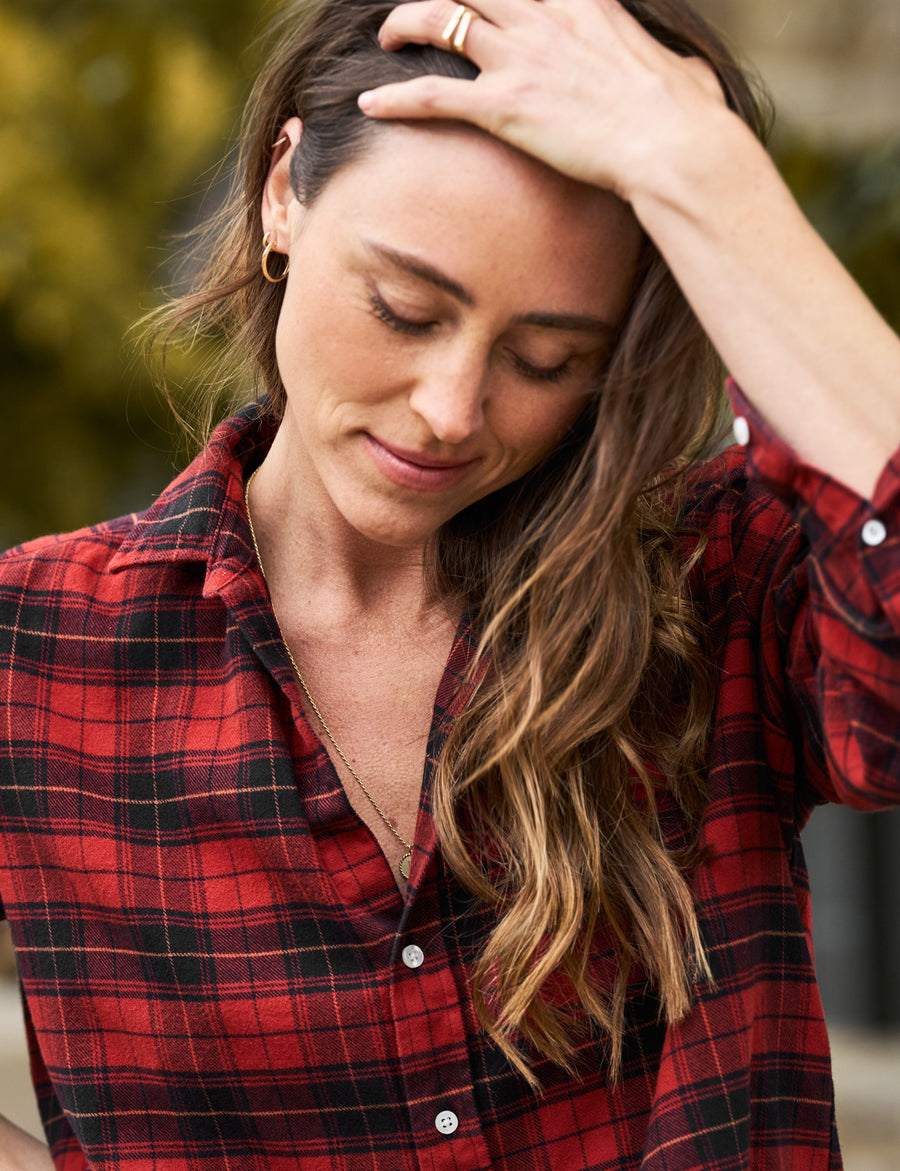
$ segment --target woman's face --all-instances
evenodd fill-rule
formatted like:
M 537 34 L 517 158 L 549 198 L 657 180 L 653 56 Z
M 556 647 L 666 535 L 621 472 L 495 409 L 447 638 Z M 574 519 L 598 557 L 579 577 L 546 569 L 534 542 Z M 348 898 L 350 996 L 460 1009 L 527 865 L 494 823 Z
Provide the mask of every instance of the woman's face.
M 307 514 L 344 525 L 375 541 L 404 548 L 422 545 L 450 516 L 523 475 L 554 447 L 579 414 L 628 302 L 640 240 L 639 228 L 626 206 L 607 193 L 570 181 L 485 135 L 465 128 L 394 125 L 379 130 L 364 157 L 337 173 L 310 208 L 303 208 L 289 192 L 286 158 L 272 170 L 263 207 L 264 227 L 276 232 L 280 249 L 289 248 L 290 268 L 275 342 L 287 408 L 273 452 Z

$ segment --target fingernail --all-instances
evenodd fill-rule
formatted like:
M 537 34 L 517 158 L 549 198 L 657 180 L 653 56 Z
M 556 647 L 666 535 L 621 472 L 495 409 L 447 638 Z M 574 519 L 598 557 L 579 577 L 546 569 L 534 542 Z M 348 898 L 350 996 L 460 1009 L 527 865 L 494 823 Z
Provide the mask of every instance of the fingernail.
M 368 110 L 374 105 L 372 91 L 365 91 L 358 96 L 358 106 L 364 111 Z

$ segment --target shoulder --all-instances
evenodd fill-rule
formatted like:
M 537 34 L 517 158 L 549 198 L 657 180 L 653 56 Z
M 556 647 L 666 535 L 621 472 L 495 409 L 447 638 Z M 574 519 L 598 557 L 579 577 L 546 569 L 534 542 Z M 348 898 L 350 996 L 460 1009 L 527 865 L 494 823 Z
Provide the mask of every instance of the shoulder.
M 135 612 L 176 593 L 184 601 L 192 590 L 180 566 L 180 585 L 175 586 L 171 571 L 158 564 L 117 572 L 114 565 L 121 549 L 139 533 L 143 514 L 136 514 L 70 533 L 44 537 L 28 542 L 0 556 L 0 670 L 17 664 L 42 671 L 48 662 L 57 660 L 62 648 L 68 659 L 74 653 L 99 656 L 101 645 L 113 653 L 116 644 L 133 622 Z M 202 575 L 193 592 L 202 589 Z
M 691 475 L 689 492 L 682 514 L 683 527 L 687 532 L 705 539 L 706 547 L 700 564 L 704 587 L 709 592 L 724 590 L 737 592 L 752 610 L 758 610 L 765 594 L 803 579 L 808 552 L 807 541 L 789 506 L 748 473 L 746 450 L 736 444 L 694 469 Z
M 749 476 L 746 449 L 735 443 L 708 460 L 695 466 L 690 473 L 687 500 L 683 513 L 685 524 L 705 531 L 725 525 L 773 535 L 796 526 L 789 507 L 762 484 Z
M 110 562 L 126 539 L 132 536 L 143 514 L 133 514 L 98 525 L 84 528 L 71 533 L 46 536 L 29 541 L 0 555 L 0 605 L 16 593 L 38 593 L 91 592 L 99 579 L 108 573 Z
M 271 439 L 271 427 L 255 403 L 218 427 L 206 447 L 146 510 L 69 533 L 36 539 L 0 555 L 0 614 L 28 598 L 49 607 L 56 603 L 72 607 L 111 604 L 152 595 L 190 593 L 202 588 L 205 571 L 217 567 L 226 573 L 231 562 L 242 557 L 245 543 L 236 532 L 243 514 L 242 487 L 244 461 L 257 457 Z

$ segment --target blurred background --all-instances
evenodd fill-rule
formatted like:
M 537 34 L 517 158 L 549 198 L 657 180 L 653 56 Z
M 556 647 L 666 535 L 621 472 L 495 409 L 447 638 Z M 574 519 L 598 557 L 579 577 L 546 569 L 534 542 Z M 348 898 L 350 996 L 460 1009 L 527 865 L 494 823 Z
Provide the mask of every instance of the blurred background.
M 152 375 L 127 335 L 130 327 L 176 279 L 177 238 L 215 197 L 219 160 L 230 148 L 237 118 L 257 63 L 254 39 L 277 4 L 263 0 L 0 0 L 0 337 L 4 458 L 0 463 L 0 549 L 43 532 L 69 529 L 146 506 L 191 454 Z M 753 62 L 775 98 L 778 118 L 773 150 L 784 175 L 808 214 L 893 326 L 900 331 L 900 0 L 700 0 L 698 6 L 743 58 Z M 900 1170 L 900 818 L 827 809 L 815 813 L 805 839 L 814 895 L 817 966 L 834 1038 L 839 1117 L 849 1171 Z M 0 1108 L 33 1128 L 12 962 L 0 931 Z M 202 377 L 197 355 L 175 354 L 169 371 L 175 395 Z

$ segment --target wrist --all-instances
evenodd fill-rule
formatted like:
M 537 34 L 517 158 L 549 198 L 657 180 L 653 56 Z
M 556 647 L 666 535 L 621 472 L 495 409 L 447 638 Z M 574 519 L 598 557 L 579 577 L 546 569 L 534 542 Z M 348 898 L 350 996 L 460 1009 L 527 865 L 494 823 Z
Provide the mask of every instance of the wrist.
M 719 219 L 734 220 L 743 207 L 752 208 L 768 187 L 787 196 L 782 180 L 765 148 L 749 127 L 736 114 L 721 103 L 716 103 L 702 118 L 686 117 L 670 121 L 665 134 L 654 135 L 652 144 L 646 139 L 648 149 L 634 167 L 632 182 L 623 195 L 631 205 L 637 218 L 653 239 L 666 222 L 675 218 L 710 227 Z

